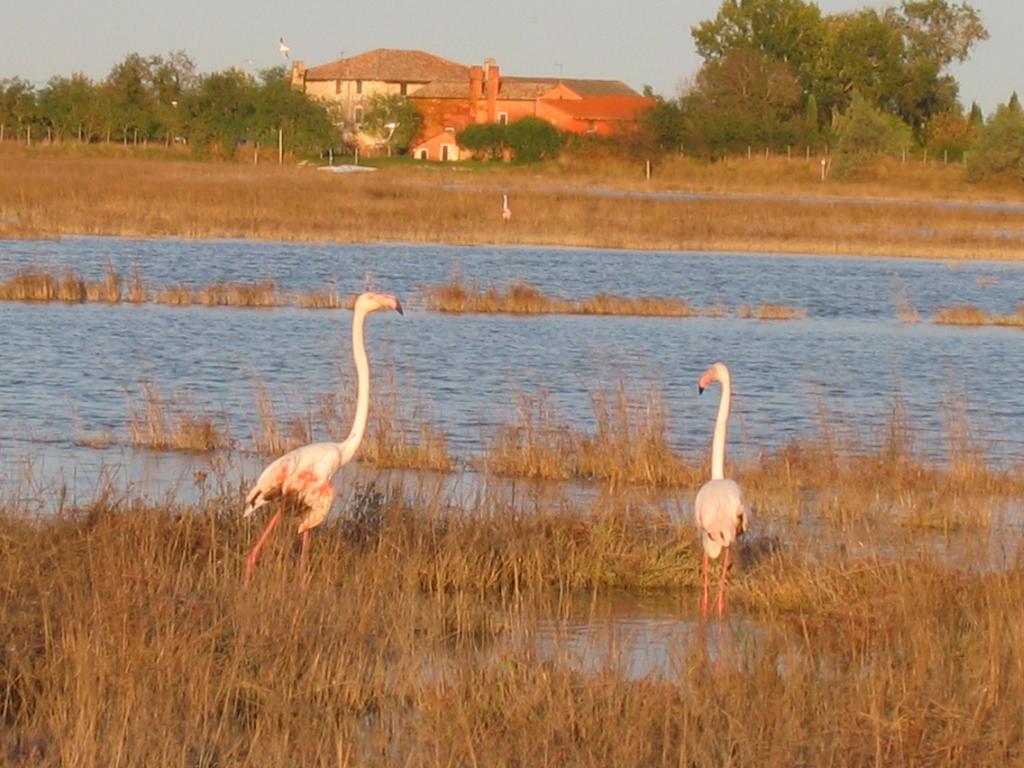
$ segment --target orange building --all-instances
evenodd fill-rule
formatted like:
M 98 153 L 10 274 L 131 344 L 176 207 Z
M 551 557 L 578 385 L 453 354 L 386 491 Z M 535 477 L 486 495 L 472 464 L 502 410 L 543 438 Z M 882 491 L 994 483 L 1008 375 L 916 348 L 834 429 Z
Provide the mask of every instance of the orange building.
M 655 103 L 652 98 L 644 97 L 620 81 L 558 78 L 505 77 L 495 61 L 488 59 L 483 66 L 470 67 L 468 80 L 451 79 L 437 80 L 425 84 L 409 95 L 409 99 L 424 115 L 424 124 L 419 136 L 410 149 L 415 157 L 432 160 L 460 158 L 454 139 L 454 134 L 473 123 L 510 123 L 527 116 L 534 116 L 549 122 L 562 131 L 606 136 L 635 130 L 641 113 Z

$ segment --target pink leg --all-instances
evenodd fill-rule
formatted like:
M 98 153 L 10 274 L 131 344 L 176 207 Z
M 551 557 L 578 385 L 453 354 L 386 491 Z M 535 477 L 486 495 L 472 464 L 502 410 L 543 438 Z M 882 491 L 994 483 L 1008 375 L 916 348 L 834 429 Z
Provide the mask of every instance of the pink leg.
M 705 551 L 703 558 L 703 594 L 701 602 L 701 618 L 706 620 L 709 606 L 709 558 Z
M 282 512 L 280 508 L 272 517 L 255 545 L 248 555 L 245 575 L 244 580 L 244 585 L 248 586 L 258 557 L 266 541 L 281 518 Z
M 308 581 L 308 576 L 306 567 L 310 536 L 310 530 L 308 529 L 302 532 L 302 541 L 299 570 L 300 570 L 300 582 L 303 588 L 307 587 Z
M 718 613 L 719 619 L 723 619 L 725 608 L 725 595 L 727 583 L 727 575 L 729 564 L 730 554 L 731 548 L 726 547 L 721 574 L 718 598 Z

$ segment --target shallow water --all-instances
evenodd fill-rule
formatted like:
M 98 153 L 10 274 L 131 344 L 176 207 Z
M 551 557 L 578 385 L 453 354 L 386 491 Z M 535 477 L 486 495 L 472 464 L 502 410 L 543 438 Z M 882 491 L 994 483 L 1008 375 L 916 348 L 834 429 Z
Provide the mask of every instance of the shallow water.
M 992 312 L 1009 313 L 1024 299 L 1024 267 L 1005 263 L 693 253 L 394 245 L 351 246 L 240 242 L 71 238 L 58 241 L 0 241 L 0 278 L 25 265 L 71 266 L 89 278 L 100 278 L 108 262 L 124 274 L 137 265 L 150 288 L 184 281 L 196 285 L 225 280 L 275 280 L 283 290 L 359 291 L 366 285 L 403 296 L 407 316 L 377 315 L 368 324 L 368 346 L 379 377 L 393 365 L 401 402 L 422 406 L 448 432 L 453 449 L 464 456 L 480 452 L 496 426 L 515 419 L 517 395 L 545 390 L 558 411 L 583 428 L 592 423 L 591 394 L 624 381 L 632 392 L 652 388 L 664 395 L 669 409 L 673 442 L 687 455 L 699 455 L 709 440 L 717 397 L 697 397 L 695 380 L 711 360 L 726 360 L 733 369 L 736 394 L 730 444 L 734 456 L 747 457 L 818 429 L 822 408 L 870 443 L 879 436 L 899 396 L 922 448 L 934 458 L 946 455 L 949 412 L 963 410 L 972 429 L 996 462 L 1024 459 L 1024 388 L 1019 387 L 1022 331 L 1009 328 L 960 328 L 897 321 L 893 287 L 899 286 L 925 318 L 941 305 L 972 303 Z M 62 449 L 61 463 L 80 457 L 75 441 L 109 431 L 124 436 L 129 398 L 141 403 L 140 383 L 153 381 L 167 394 L 185 394 L 201 410 L 222 415 L 240 444 L 249 443 L 254 426 L 253 386 L 258 381 L 272 394 L 282 417 L 308 414 L 320 395 L 349 387 L 349 313 L 344 311 L 3 303 L 0 308 L 5 353 L 0 372 L 0 460 Z M 628 296 L 675 296 L 700 306 L 781 303 L 807 308 L 808 319 L 782 322 L 705 318 L 451 316 L 424 312 L 419 286 L 447 281 L 455 274 L 487 286 L 525 279 L 552 295 L 577 298 L 605 292 Z

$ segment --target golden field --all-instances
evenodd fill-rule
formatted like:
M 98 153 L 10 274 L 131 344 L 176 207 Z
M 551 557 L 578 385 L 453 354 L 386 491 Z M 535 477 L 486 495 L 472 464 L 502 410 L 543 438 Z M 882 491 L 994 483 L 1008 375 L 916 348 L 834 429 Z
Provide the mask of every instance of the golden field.
M 959 166 L 881 163 L 858 182 L 820 182 L 817 159 L 736 159 L 713 163 L 673 157 L 657 166 L 652 181 L 644 181 L 639 163 L 569 159 L 536 167 L 444 167 L 422 164 L 392 164 L 374 173 L 331 175 L 308 167 L 168 160 L 162 151 L 88 151 L 62 147 L 30 149 L 8 143 L 0 148 L 0 237 L 48 237 L 72 234 L 127 236 L 354 242 L 398 241 L 464 244 L 535 244 L 650 249 L 680 249 L 1012 259 L 1024 254 L 1019 234 L 1024 232 L 1024 212 L 947 205 L 952 201 L 1023 202 L 1021 185 L 968 185 Z M 500 220 L 501 193 L 509 193 L 514 216 L 507 226 Z M 711 198 L 666 198 L 658 194 L 704 194 Z

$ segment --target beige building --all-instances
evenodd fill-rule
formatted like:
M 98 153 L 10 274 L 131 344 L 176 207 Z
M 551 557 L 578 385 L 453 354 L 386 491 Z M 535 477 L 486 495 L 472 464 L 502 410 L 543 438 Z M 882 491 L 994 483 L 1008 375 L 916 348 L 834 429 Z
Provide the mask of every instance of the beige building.
M 428 83 L 439 80 L 468 80 L 470 67 L 421 51 L 393 49 L 377 49 L 355 56 L 306 69 L 302 61 L 294 61 L 291 74 L 292 87 L 310 96 L 327 102 L 347 137 L 358 140 L 361 145 L 371 146 L 377 141 L 358 132 L 370 98 L 375 95 L 411 95 Z

